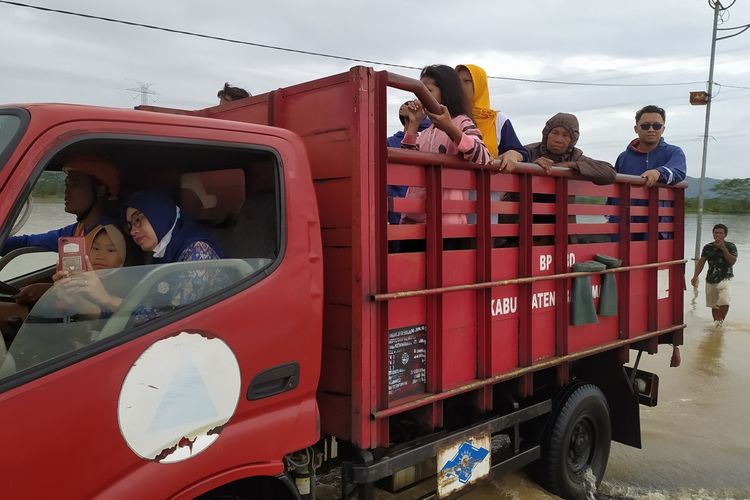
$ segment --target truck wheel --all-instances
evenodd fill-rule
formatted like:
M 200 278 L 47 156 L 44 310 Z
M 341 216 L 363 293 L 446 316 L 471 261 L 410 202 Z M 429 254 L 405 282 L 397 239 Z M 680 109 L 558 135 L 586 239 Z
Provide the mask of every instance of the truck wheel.
M 611 424 L 608 406 L 604 395 L 599 388 L 591 384 L 583 384 L 574 389 L 565 400 L 560 402 L 559 409 L 550 422 L 542 441 L 542 456 L 541 471 L 543 479 L 550 491 L 566 499 L 589 499 L 602 480 L 608 461 L 611 442 Z

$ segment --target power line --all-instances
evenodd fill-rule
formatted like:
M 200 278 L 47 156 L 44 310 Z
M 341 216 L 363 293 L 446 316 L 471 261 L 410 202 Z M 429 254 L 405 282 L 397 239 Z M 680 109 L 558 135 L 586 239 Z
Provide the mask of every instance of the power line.
M 723 36 L 716 39 L 717 41 L 735 37 L 741 34 L 750 29 L 750 24 L 740 26 L 727 28 L 717 28 L 717 30 L 728 31 L 737 30 L 741 30 L 737 32 L 730 35 Z
M 729 88 L 738 89 L 750 90 L 750 87 L 746 86 L 742 86 L 728 85 L 722 84 L 715 82 L 714 81 L 714 85 L 721 87 Z
M 136 27 L 231 43 L 287 52 L 339 60 L 391 67 L 421 71 L 421 67 L 364 59 L 350 57 L 278 46 L 247 41 L 177 29 L 170 28 L 77 12 L 46 7 L 6 0 L 0 0 L 0 3 L 47 12 L 55 13 Z M 500 76 L 487 76 L 491 79 L 531 83 L 597 87 L 648 87 L 685 86 L 706 83 L 702 81 L 690 82 L 656 83 L 630 84 L 624 83 L 604 83 L 549 80 Z

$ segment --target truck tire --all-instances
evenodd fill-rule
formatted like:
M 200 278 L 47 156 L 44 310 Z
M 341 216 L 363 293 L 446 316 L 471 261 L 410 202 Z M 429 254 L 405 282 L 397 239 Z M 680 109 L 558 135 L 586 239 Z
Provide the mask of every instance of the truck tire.
M 611 442 L 611 423 L 608 405 L 605 396 L 599 388 L 591 384 L 583 384 L 573 389 L 566 398 L 556 405 L 558 409 L 551 418 L 542 439 L 542 455 L 541 468 L 542 480 L 550 491 L 566 499 L 580 499 L 593 498 L 593 493 L 600 484 L 607 466 Z

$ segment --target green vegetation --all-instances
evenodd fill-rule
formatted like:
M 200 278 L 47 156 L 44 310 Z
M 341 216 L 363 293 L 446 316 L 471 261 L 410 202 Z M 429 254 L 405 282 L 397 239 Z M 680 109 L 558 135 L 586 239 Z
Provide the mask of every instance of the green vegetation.
M 728 179 L 720 180 L 706 192 L 704 199 L 704 212 L 713 213 L 750 213 L 750 178 L 743 179 Z M 64 193 L 64 172 L 44 171 L 33 189 L 33 197 L 39 200 L 63 199 Z M 595 197 L 577 196 L 575 202 L 589 204 L 602 204 L 606 203 L 606 197 Z M 698 197 L 686 198 L 686 212 L 697 212 Z
M 582 196 L 575 196 L 575 202 L 579 204 L 605 205 L 608 198 L 604 197 Z
M 726 179 L 719 182 L 707 192 L 704 198 L 704 212 L 715 213 L 750 213 L 750 178 L 743 179 Z M 686 199 L 686 212 L 697 212 L 698 201 L 697 197 Z
M 64 195 L 64 173 L 62 172 L 45 171 L 41 175 L 34 187 L 31 195 L 36 199 L 62 199 Z

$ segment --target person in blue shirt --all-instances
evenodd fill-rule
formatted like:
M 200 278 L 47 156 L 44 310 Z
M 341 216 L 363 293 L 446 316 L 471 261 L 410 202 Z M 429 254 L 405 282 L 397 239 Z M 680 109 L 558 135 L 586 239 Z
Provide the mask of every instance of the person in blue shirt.
M 400 130 L 386 139 L 386 143 L 387 147 L 396 148 L 400 148 L 404 135 L 404 130 Z M 401 122 L 402 126 L 405 126 L 405 120 L 408 115 L 408 108 L 409 100 L 400 106 L 399 111 L 399 119 Z M 418 129 L 419 132 L 423 131 L 431 125 L 431 122 L 429 118 L 425 117 L 420 123 Z
M 658 182 L 665 184 L 676 184 L 684 180 L 687 168 L 685 155 L 680 147 L 666 143 L 662 136 L 665 129 L 665 111 L 660 107 L 653 105 L 647 105 L 636 112 L 634 130 L 638 135 L 618 157 L 614 166 L 617 173 L 639 176 L 645 179 L 645 187 L 650 188 Z M 647 216 L 632 216 L 631 222 L 643 223 L 648 221 Z M 634 233 L 631 238 L 635 241 L 642 241 L 646 239 L 646 233 Z M 630 202 L 635 206 L 647 206 L 647 201 L 642 199 L 635 199 Z M 671 239 L 674 234 L 666 232 L 659 232 L 659 239 Z M 658 222 L 672 222 L 672 216 L 661 216 Z M 618 217 L 610 215 L 609 222 L 618 222 Z M 668 206 L 673 202 L 661 201 L 659 206 Z M 610 199 L 606 204 L 617 205 L 617 200 Z
M 675 184 L 684 180 L 687 168 L 685 155 L 680 147 L 666 143 L 662 136 L 665 129 L 665 110 L 655 105 L 648 105 L 637 111 L 635 117 L 636 123 L 634 129 L 638 137 L 632 141 L 618 157 L 614 167 L 616 172 L 624 174 L 640 176 L 646 180 L 645 187 L 651 187 L 658 182 L 666 184 Z
M 64 211 L 76 216 L 77 222 L 73 224 L 41 234 L 21 235 L 8 238 L 0 251 L 3 256 L 13 250 L 25 247 L 42 247 L 53 252 L 58 252 L 58 241 L 59 237 L 80 236 L 86 237 L 87 254 L 91 245 L 91 241 L 102 225 L 112 223 L 115 219 L 106 215 L 108 202 L 117 198 L 119 191 L 119 172 L 116 166 L 110 162 L 93 156 L 78 156 L 69 160 L 62 169 L 66 173 L 64 199 Z M 7 340 L 11 339 L 31 308 L 52 285 L 48 283 L 34 283 L 23 287 L 13 296 L 14 302 L 0 303 L 0 329 Z
M 106 217 L 106 205 L 108 200 L 115 200 L 119 193 L 119 174 L 117 168 L 110 162 L 93 157 L 82 156 L 71 159 L 63 168 L 65 175 L 64 208 L 65 212 L 75 215 L 77 222 L 62 228 L 39 234 L 13 236 L 7 239 L 0 252 L 3 255 L 18 248 L 34 246 L 41 247 L 56 252 L 58 248 L 58 241 L 59 237 L 80 236 L 85 236 L 100 225 L 102 217 Z

